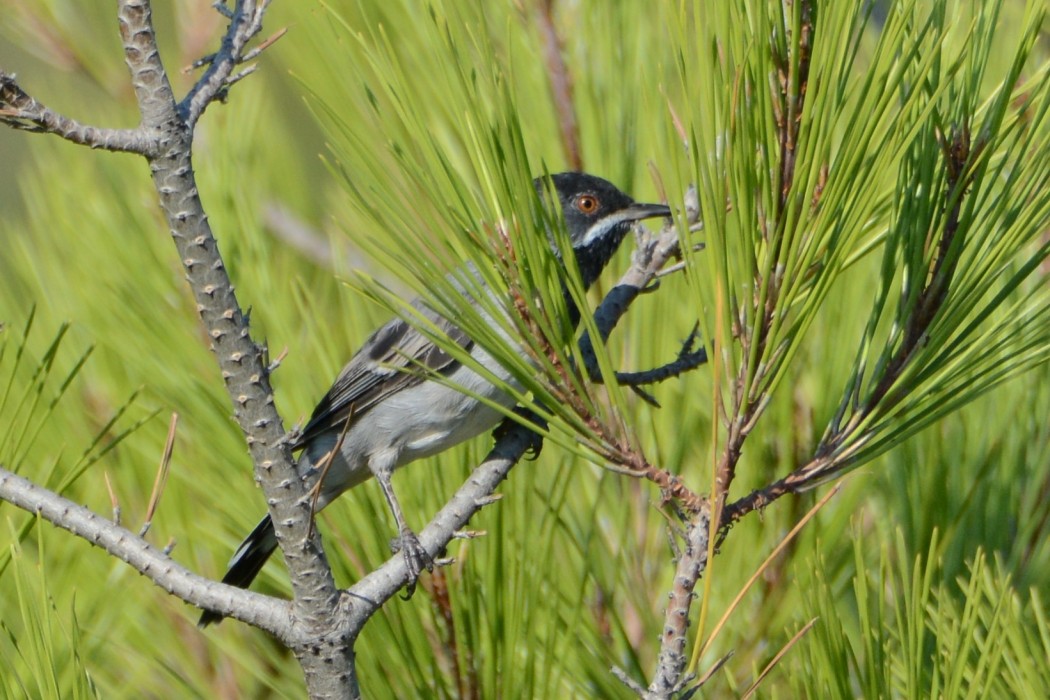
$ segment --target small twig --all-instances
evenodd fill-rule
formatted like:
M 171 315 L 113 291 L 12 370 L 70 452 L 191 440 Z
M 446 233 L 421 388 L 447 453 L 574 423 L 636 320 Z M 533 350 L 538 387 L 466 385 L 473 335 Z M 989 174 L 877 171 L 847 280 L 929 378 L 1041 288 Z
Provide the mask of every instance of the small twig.
M 738 608 L 744 597 L 774 561 L 815 516 L 842 488 L 843 484 L 839 483 L 820 499 L 795 525 L 781 540 L 759 566 L 730 603 L 721 617 L 712 629 L 706 640 L 698 649 L 693 658 L 694 663 L 708 651 L 715 639 L 727 623 L 732 613 Z
M 253 64 L 246 67 L 240 71 L 226 78 L 222 93 L 224 93 L 231 87 L 256 71 L 258 67 L 257 64 Z
M 103 471 L 104 480 L 111 503 L 114 524 L 119 526 L 121 523 L 121 509 L 118 498 L 115 493 L 107 470 Z
M 139 533 L 139 537 L 144 537 L 149 531 L 167 480 L 171 461 L 178 420 L 178 414 L 173 412 L 169 423 L 169 427 L 165 445 L 156 474 L 147 510 L 145 521 Z
M 684 270 L 686 267 L 685 261 L 681 261 L 658 272 L 655 276 L 658 280 L 662 278 Z
M 693 686 L 687 690 L 683 697 L 691 697 L 695 692 L 701 688 L 733 657 L 735 652 L 730 651 L 718 659 L 702 676 L 698 678 Z
M 487 535 L 489 533 L 485 530 L 458 530 L 453 533 L 453 538 L 469 540 L 476 539 Z
M 232 20 L 235 12 L 226 6 L 224 0 L 217 0 L 212 4 L 212 8 L 216 10 L 221 15 L 228 20 Z
M 661 279 L 686 269 L 687 265 L 686 261 L 682 260 L 657 272 L 655 276 L 656 279 Z M 691 252 L 697 252 L 703 251 L 706 247 L 705 243 L 699 242 L 691 245 Z M 690 225 L 689 229 L 690 233 L 703 231 L 704 227 L 702 223 Z
M 311 498 L 311 511 L 308 533 L 308 538 L 313 536 L 316 520 L 317 505 L 322 489 L 324 481 L 335 459 L 341 448 L 356 412 L 355 406 L 351 404 L 347 418 L 335 444 L 322 458 L 316 483 L 309 494 Z
M 264 51 L 284 36 L 288 32 L 288 28 L 286 27 L 279 30 L 261 42 L 254 48 L 245 53 L 240 60 L 243 63 L 251 61 L 258 57 Z
M 188 66 L 183 67 L 181 71 L 183 75 L 187 75 L 200 68 L 209 65 L 214 61 L 217 54 L 215 53 L 209 53 L 195 60 Z
M 654 395 L 636 385 L 626 385 L 630 390 L 644 402 L 657 409 L 662 408 L 661 405 Z
M 610 669 L 611 674 L 622 682 L 630 690 L 640 697 L 646 696 L 646 689 L 641 685 L 630 677 L 627 672 L 618 666 L 613 665 Z
M 289 353 L 289 349 L 286 345 L 275 359 L 274 359 L 267 365 L 267 373 L 272 374 L 275 370 L 279 368 Z
M 779 662 L 801 639 L 815 624 L 819 618 L 814 617 L 796 633 L 770 661 L 751 685 L 741 697 L 741 700 L 746 700 L 754 695 L 759 685 Z
M 580 145 L 578 121 L 576 115 L 573 97 L 573 81 L 563 56 L 563 43 L 555 26 L 553 14 L 554 0 L 539 0 L 537 13 L 544 54 L 553 102 L 558 115 L 563 149 L 567 162 L 572 170 L 584 170 Z

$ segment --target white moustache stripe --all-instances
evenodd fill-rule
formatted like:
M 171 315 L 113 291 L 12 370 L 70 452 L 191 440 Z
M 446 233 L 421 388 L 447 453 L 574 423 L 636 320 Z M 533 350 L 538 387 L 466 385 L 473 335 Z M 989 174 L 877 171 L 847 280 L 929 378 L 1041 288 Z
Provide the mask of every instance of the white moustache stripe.
M 634 212 L 628 211 L 622 211 L 604 218 L 593 224 L 586 232 L 582 240 L 580 247 L 586 247 L 603 236 L 614 227 L 625 221 L 633 221 L 638 217 Z

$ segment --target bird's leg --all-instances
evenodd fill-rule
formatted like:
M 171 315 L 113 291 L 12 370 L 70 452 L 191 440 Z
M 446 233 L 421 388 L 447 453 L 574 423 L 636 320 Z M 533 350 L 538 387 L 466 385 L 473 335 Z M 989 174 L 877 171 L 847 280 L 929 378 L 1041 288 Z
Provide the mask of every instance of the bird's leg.
M 405 599 L 410 598 L 414 592 L 416 583 L 424 568 L 429 572 L 433 570 L 433 561 L 419 541 L 417 536 L 407 524 L 398 500 L 394 492 L 391 481 L 392 472 L 388 469 L 376 469 L 374 474 L 383 492 L 387 502 L 395 518 L 399 533 L 398 544 L 408 566 L 409 579 L 406 589 Z
M 702 365 L 707 363 L 707 354 L 704 346 L 695 347 L 699 338 L 699 323 L 697 323 L 686 340 L 684 341 L 676 359 L 664 365 L 649 370 L 634 372 L 615 372 L 615 380 L 619 385 L 628 387 L 635 391 L 641 398 L 655 407 L 660 406 L 651 395 L 639 388 L 644 385 L 653 384 L 677 377 Z M 591 381 L 597 383 L 605 383 L 600 373 L 592 344 L 588 335 L 584 334 L 579 345 L 585 368 Z

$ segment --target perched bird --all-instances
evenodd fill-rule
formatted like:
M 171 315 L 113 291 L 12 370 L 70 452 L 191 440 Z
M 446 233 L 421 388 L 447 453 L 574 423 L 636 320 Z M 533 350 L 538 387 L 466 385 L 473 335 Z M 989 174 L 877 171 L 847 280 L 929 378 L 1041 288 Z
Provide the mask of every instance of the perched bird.
M 395 468 L 441 452 L 497 426 L 503 414 L 475 398 L 479 395 L 508 408 L 514 400 L 471 369 L 459 363 L 405 320 L 396 317 L 373 333 L 343 369 L 292 446 L 302 450 L 296 465 L 301 478 L 311 484 L 321 477 L 316 506 L 320 510 L 345 491 L 375 476 L 394 515 L 412 583 L 432 563 L 405 519 L 390 482 Z M 671 215 L 666 205 L 636 203 L 608 181 L 585 173 L 569 172 L 550 176 L 550 188 L 556 194 L 574 255 L 587 288 L 598 278 L 635 221 Z M 273 524 L 267 515 L 235 551 L 222 582 L 246 589 L 278 545 Z M 515 386 L 513 376 L 451 322 L 416 300 L 414 307 L 496 376 Z M 467 393 L 425 378 L 419 367 L 441 374 L 453 385 L 465 388 Z M 199 623 L 201 627 L 220 620 L 222 615 L 206 610 Z M 545 196 L 545 181 L 539 177 L 534 183 L 541 196 Z M 562 259 L 552 237 L 548 237 L 556 256 Z M 578 311 L 570 304 L 574 325 L 578 320 Z

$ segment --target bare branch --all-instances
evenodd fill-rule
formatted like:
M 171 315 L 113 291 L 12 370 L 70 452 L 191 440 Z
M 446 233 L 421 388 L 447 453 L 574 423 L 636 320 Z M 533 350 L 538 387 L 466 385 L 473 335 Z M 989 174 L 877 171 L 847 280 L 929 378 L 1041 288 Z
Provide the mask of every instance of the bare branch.
M 154 516 L 167 481 L 174 445 L 178 420 L 178 412 L 173 412 L 170 420 L 168 433 L 148 504 L 146 518 L 139 533 L 140 537 L 145 537 L 151 527 Z
M 162 129 L 179 123 L 174 109 L 175 97 L 160 57 L 152 22 L 151 8 L 148 0 L 121 0 L 118 4 L 118 20 L 126 64 L 129 70 L 132 84 L 142 118 L 142 127 Z
M 145 155 L 151 152 L 155 144 L 155 138 L 142 128 L 130 129 L 106 129 L 83 124 L 55 112 L 25 92 L 18 84 L 15 75 L 0 71 L 0 121 L 13 128 L 36 133 L 50 133 L 77 144 L 110 151 L 135 153 Z
M 212 343 L 234 411 L 234 416 L 246 439 L 258 479 L 266 494 L 271 517 L 288 566 L 295 597 L 295 634 L 285 637 L 303 668 L 310 694 L 348 694 L 353 660 L 349 630 L 334 626 L 332 612 L 340 598 L 319 537 L 310 530 L 310 498 L 296 472 L 281 417 L 276 410 L 263 347 L 252 340 L 248 321 L 239 304 L 199 196 L 191 159 L 194 122 L 209 101 L 217 97 L 249 38 L 259 31 L 266 3 L 239 2 L 222 47 L 202 81 L 178 106 L 159 56 L 149 3 L 145 0 L 121 0 L 118 11 L 125 55 L 145 127 L 163 133 L 164 150 L 149 159 L 150 170 L 176 247 L 194 295 L 201 321 Z M 212 610 L 241 620 L 241 616 L 229 599 Z
M 689 610 L 695 596 L 694 592 L 700 576 L 706 568 L 709 548 L 710 524 L 710 507 L 706 503 L 702 510 L 688 524 L 685 535 L 686 549 L 681 553 L 676 567 L 673 586 L 665 614 L 658 664 L 654 677 L 644 697 L 650 700 L 669 698 L 680 692 L 691 679 L 683 676 L 687 662 L 685 651 L 688 640 Z
M 230 22 L 219 51 L 208 57 L 207 70 L 178 106 L 179 111 L 188 126 L 193 127 L 210 103 L 218 99 L 223 99 L 228 88 L 251 72 L 251 68 L 234 73 L 237 67 L 254 58 L 281 36 L 281 32 L 254 49 L 248 50 L 247 45 L 262 29 L 263 18 L 270 0 L 240 0 L 229 17 Z M 225 6 L 216 5 L 225 14 Z
M 65 498 L 5 469 L 0 466 L 0 498 L 86 540 L 125 562 L 159 587 L 189 604 L 202 608 L 223 610 L 227 614 L 282 638 L 287 638 L 290 630 L 289 604 L 283 601 L 218 583 L 195 574 L 170 559 L 166 553 L 130 531 Z

